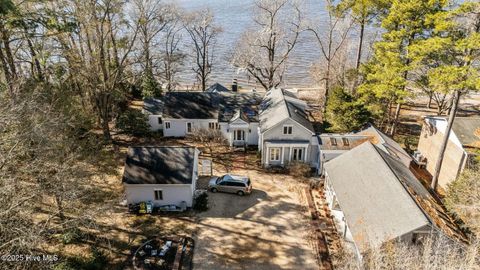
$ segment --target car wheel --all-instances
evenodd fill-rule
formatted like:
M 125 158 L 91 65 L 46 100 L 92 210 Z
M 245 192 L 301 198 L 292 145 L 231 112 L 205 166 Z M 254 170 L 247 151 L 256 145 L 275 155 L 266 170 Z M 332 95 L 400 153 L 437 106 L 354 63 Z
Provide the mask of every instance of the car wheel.
M 215 188 L 211 188 L 211 192 L 216 193 L 218 190 Z
M 239 191 L 236 193 L 240 196 L 244 196 L 245 193 L 243 191 Z

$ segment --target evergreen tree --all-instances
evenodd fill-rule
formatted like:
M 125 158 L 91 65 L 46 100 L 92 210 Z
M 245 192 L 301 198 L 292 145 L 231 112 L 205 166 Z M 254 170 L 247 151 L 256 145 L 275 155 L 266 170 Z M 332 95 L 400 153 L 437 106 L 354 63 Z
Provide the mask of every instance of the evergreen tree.
M 416 42 L 410 46 L 413 58 L 412 67 L 419 69 L 426 69 L 426 78 L 431 89 L 436 92 L 450 94 L 453 96 L 452 106 L 450 109 L 447 126 L 437 161 L 431 185 L 432 189 L 437 188 L 439 174 L 442 166 L 443 159 L 452 125 L 454 121 L 460 98 L 463 95 L 470 91 L 480 90 L 480 68 L 477 63 L 480 59 L 480 3 L 467 2 L 454 9 L 448 11 L 440 12 L 429 17 L 429 21 L 434 25 L 433 31 L 433 35 L 427 39 Z
M 336 86 L 332 90 L 327 106 L 326 115 L 328 124 L 332 125 L 328 129 L 329 131 L 338 132 L 352 132 L 360 129 L 370 120 L 370 114 L 369 112 L 360 101 L 356 100 L 356 98 L 344 90 L 342 87 Z
M 368 68 L 363 70 L 368 72 L 365 75 L 365 83 L 359 87 L 359 92 L 365 95 L 376 97 L 377 102 L 386 102 L 387 113 L 389 114 L 391 105 L 396 104 L 396 109 L 392 121 L 392 125 L 390 131 L 390 136 L 395 133 L 402 105 L 410 94 L 408 87 L 409 72 L 411 68 L 410 64 L 412 60 L 408 47 L 416 41 L 424 39 L 429 37 L 433 27 L 433 22 L 429 19 L 436 14 L 444 10 L 449 1 L 441 0 L 435 1 L 413 0 L 407 0 L 401 1 L 397 0 L 392 2 L 388 14 L 382 21 L 381 25 L 387 31 L 382 35 L 383 39 L 374 45 L 374 55 L 372 59 L 368 64 Z

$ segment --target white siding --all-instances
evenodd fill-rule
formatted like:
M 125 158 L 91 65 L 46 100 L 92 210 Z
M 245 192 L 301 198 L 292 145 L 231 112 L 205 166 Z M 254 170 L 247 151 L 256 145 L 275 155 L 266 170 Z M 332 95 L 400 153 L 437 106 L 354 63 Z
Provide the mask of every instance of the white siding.
M 260 142 L 262 154 L 262 163 L 266 164 L 269 155 L 265 141 L 271 140 L 296 141 L 300 140 L 309 141 L 309 144 L 306 150 L 307 158 L 307 162 L 313 167 L 317 167 L 318 157 L 318 140 L 314 134 L 310 131 L 296 122 L 290 119 L 286 119 L 286 120 L 279 124 L 264 132 L 260 136 L 262 141 Z M 283 153 L 284 163 L 288 162 L 290 157 L 289 148 L 291 147 L 287 142 L 284 146 L 287 150 Z M 283 134 L 283 126 L 292 126 L 292 134 Z M 270 165 L 278 165 L 282 162 L 272 162 L 268 161 Z M 275 145 L 270 147 L 276 147 Z
M 149 115 L 148 118 L 148 124 L 150 125 L 150 129 L 153 131 L 163 130 L 163 123 L 161 124 L 158 123 L 158 118 L 161 118 L 161 115 Z
M 191 121 L 193 129 L 207 129 L 209 128 L 209 124 L 210 122 L 217 123 L 217 119 L 170 119 L 166 118 L 168 119 L 164 119 L 163 124 L 165 128 L 165 122 L 170 122 L 170 128 L 168 129 L 164 128 L 164 136 L 167 137 L 184 137 L 187 135 L 186 130 L 186 123 Z
M 130 204 L 142 202 L 146 201 L 150 201 L 156 206 L 166 205 L 173 204 L 179 206 L 183 200 L 187 203 L 187 207 L 191 207 L 193 200 L 193 192 L 192 185 L 163 185 L 159 184 L 153 185 L 125 184 L 125 188 L 127 203 Z M 154 190 L 156 190 L 160 188 L 163 192 L 163 200 L 155 200 L 154 194 Z

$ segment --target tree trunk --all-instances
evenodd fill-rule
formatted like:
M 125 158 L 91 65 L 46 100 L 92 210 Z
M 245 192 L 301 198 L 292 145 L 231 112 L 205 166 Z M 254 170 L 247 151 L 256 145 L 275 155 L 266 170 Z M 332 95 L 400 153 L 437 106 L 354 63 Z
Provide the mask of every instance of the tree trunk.
M 365 23 L 363 20 L 360 25 L 359 43 L 358 46 L 357 56 L 356 65 L 356 69 L 358 70 L 360 66 L 362 53 L 363 41 L 364 37 Z
M 427 108 L 430 109 L 431 109 L 432 98 L 434 97 L 432 97 L 433 93 L 430 93 L 429 95 L 429 99 L 427 104 Z
M 397 105 L 393 122 L 390 132 L 390 136 L 394 137 L 393 136 L 395 135 L 398 124 L 400 112 L 401 110 L 401 103 L 397 103 Z
M 452 105 L 450 109 L 449 114 L 448 121 L 446 129 L 442 142 L 436 163 L 434 173 L 431 184 L 431 188 L 436 191 L 438 184 L 439 175 L 441 170 L 445 152 L 448 144 L 449 138 L 453 123 L 455 119 L 456 113 L 460 98 L 460 91 L 454 91 L 454 96 L 452 101 Z

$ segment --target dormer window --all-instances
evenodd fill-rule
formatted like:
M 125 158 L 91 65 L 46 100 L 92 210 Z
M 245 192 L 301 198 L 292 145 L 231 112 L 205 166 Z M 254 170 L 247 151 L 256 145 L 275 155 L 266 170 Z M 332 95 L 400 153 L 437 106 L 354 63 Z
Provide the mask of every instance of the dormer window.
M 286 135 L 291 135 L 293 131 L 293 126 L 283 126 L 283 134 Z

